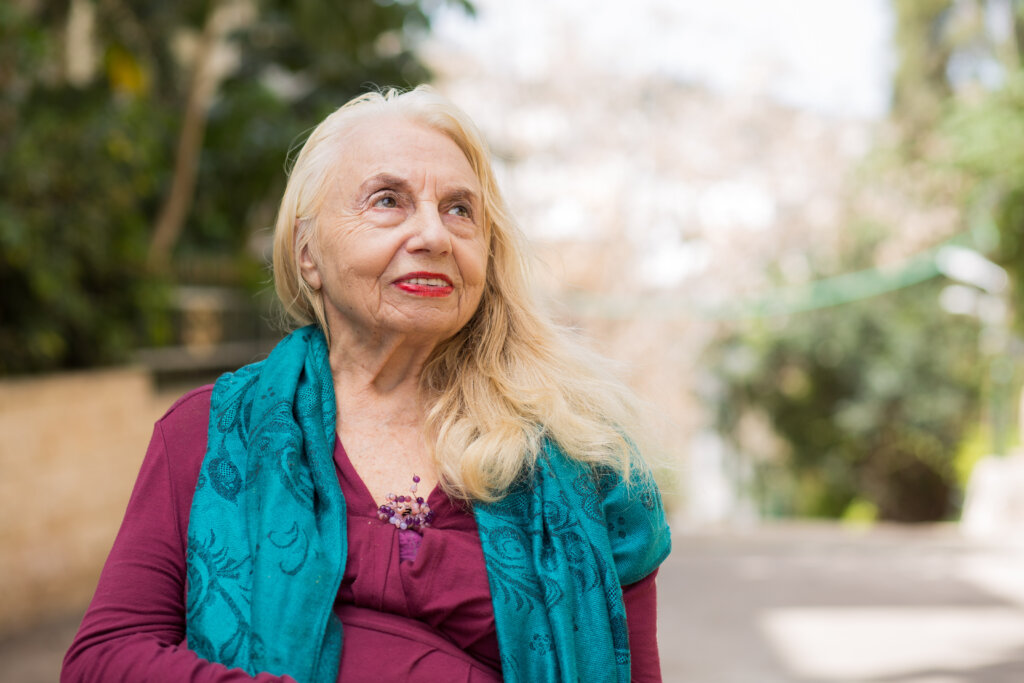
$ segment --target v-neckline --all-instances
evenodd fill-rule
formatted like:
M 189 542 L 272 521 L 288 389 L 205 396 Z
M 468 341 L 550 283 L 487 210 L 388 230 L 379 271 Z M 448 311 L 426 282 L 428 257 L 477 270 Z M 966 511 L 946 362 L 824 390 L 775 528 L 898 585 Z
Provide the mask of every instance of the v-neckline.
M 339 435 L 336 433 L 334 457 L 335 461 L 346 473 L 347 477 L 356 490 L 357 496 L 362 499 L 360 503 L 370 511 L 376 511 L 381 503 L 374 500 L 373 496 L 354 465 L 349 458 Z M 440 488 L 440 484 L 436 484 L 425 498 L 428 505 L 436 513 L 445 497 Z

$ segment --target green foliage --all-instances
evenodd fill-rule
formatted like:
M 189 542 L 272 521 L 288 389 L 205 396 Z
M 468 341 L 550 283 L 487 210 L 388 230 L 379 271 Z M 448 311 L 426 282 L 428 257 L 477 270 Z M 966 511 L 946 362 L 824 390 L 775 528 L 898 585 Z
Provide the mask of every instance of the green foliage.
M 855 503 L 875 505 L 882 520 L 919 521 L 944 519 L 956 510 L 958 486 L 952 460 L 965 429 L 976 419 L 978 402 L 977 329 L 971 321 L 942 313 L 937 307 L 938 287 L 934 281 L 867 300 L 785 319 L 762 321 L 728 334 L 710 353 L 710 364 L 723 386 L 717 425 L 755 465 L 756 494 L 765 509 L 776 514 L 840 517 Z M 765 415 L 785 446 L 775 452 L 743 432 L 744 417 L 751 413 Z
M 859 498 L 852 501 L 843 512 L 842 517 L 842 521 L 846 524 L 853 526 L 869 525 L 875 522 L 878 518 L 878 510 L 877 506 L 870 502 Z
M 1017 312 L 1024 310 L 1024 69 L 1008 70 L 1004 86 L 980 96 L 953 102 L 939 131 L 947 144 L 938 163 L 948 163 L 965 173 L 974 192 L 966 199 L 980 208 L 996 228 L 998 239 L 989 256 L 1006 270 L 1011 280 L 1011 303 Z M 1024 332 L 1024 316 L 1017 315 L 1016 322 L 1018 330 Z
M 154 225 L 168 197 L 194 67 L 179 47 L 199 37 L 222 2 L 214 0 L 84 2 L 96 13 L 91 43 L 99 59 L 93 72 L 72 77 L 67 36 L 72 3 L 0 3 L 0 274 L 0 375 L 121 362 L 135 345 L 160 343 L 169 337 L 167 306 L 172 280 L 145 265 Z M 284 180 L 284 160 L 298 133 L 309 129 L 328 112 L 372 84 L 411 86 L 430 78 L 414 51 L 416 39 L 429 28 L 429 18 L 418 1 L 354 0 L 339 4 L 315 1 L 256 0 L 251 17 L 238 23 L 225 45 L 237 58 L 237 67 L 223 78 L 207 112 L 195 190 L 170 272 L 186 276 L 191 283 L 252 284 L 266 280 L 263 256 L 250 247 L 253 235 L 270 229 Z M 466 0 L 449 0 L 470 10 Z
M 955 161 L 961 169 L 972 175 L 997 180 L 1006 187 L 1024 187 L 1024 73 L 1016 72 L 1002 88 L 976 101 L 971 101 L 952 107 L 940 130 L 953 148 Z
M 975 218 L 993 226 L 995 235 L 986 255 L 1006 269 L 1012 279 L 1011 306 L 1016 311 L 1024 310 L 1024 69 L 1024 0 L 1010 0 L 1012 14 L 1002 14 L 1003 3 L 987 3 L 982 0 L 895 0 L 900 67 L 897 74 L 893 118 L 899 124 L 908 161 L 925 161 L 937 173 L 958 172 L 962 195 L 937 199 L 968 207 Z M 1016 323 L 1019 331 L 1024 331 L 1024 321 L 1018 313 Z M 998 31 L 990 27 L 1006 22 Z
M 0 374 L 109 363 L 124 358 L 137 339 L 167 336 L 159 311 L 164 305 L 166 291 L 161 281 L 147 273 L 144 264 L 149 219 L 168 160 L 159 130 L 169 122 L 159 111 L 132 97 L 111 97 L 104 84 L 82 89 L 69 88 L 53 76 L 54 36 L 8 6 L 3 39 L 3 67 L 19 69 L 3 90 L 0 121 L 0 188 L 0 320 Z
M 954 459 L 954 468 L 958 483 L 962 488 L 966 486 L 976 464 L 990 452 L 991 435 L 984 433 L 979 424 L 969 429 L 960 445 Z

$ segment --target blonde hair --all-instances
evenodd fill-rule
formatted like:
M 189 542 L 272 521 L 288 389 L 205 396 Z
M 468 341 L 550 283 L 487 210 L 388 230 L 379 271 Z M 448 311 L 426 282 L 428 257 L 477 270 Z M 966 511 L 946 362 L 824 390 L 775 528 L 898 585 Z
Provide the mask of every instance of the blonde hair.
M 483 138 L 467 115 L 426 85 L 407 92 L 392 90 L 358 96 L 327 117 L 310 135 L 293 165 L 277 218 L 274 248 L 275 289 L 288 314 L 299 324 L 316 323 L 328 334 L 321 297 L 302 279 L 297 259 L 306 245 L 316 251 L 316 217 L 326 193 L 325 172 L 338 161 L 342 137 L 356 120 L 367 116 L 396 114 L 426 125 L 451 138 L 465 154 L 482 187 L 489 255 L 486 282 L 478 310 L 461 330 L 436 348 L 423 369 L 420 386 L 426 409 L 425 425 L 442 485 L 450 496 L 468 500 L 492 501 L 500 498 L 535 462 L 544 436 L 553 440 L 571 458 L 596 467 L 612 468 L 628 480 L 632 468 L 643 463 L 636 454 L 641 417 L 634 394 L 603 369 L 608 363 L 583 347 L 571 332 L 558 326 L 542 310 L 530 292 L 530 266 L 526 258 L 525 239 L 509 214 L 498 187 Z

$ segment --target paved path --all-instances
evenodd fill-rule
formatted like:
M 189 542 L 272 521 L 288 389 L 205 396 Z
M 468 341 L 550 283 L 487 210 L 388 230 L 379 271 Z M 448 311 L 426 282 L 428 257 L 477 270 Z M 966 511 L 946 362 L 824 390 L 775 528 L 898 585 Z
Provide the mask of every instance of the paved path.
M 884 527 L 858 533 L 832 525 L 786 525 L 747 533 L 676 535 L 673 553 L 659 574 L 659 639 L 666 682 L 716 683 L 1024 683 L 1024 547 L 966 542 L 953 527 L 907 528 Z
M 951 528 L 877 528 L 869 532 L 855 532 L 831 525 L 788 525 L 759 528 L 756 532 L 676 535 L 673 552 L 659 575 L 660 641 L 665 681 L 675 683 L 1024 683 L 1024 545 L 967 543 Z M 0 642 L 0 683 L 51 683 L 57 680 L 60 659 L 77 626 L 78 613 Z

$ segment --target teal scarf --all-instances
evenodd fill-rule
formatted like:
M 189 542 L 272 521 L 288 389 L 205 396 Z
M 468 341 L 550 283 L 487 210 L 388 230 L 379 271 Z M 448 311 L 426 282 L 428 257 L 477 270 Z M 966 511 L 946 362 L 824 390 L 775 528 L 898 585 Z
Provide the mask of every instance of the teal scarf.
M 332 609 L 343 576 L 347 553 L 345 504 L 333 461 L 336 409 L 326 343 L 320 331 L 310 325 L 287 336 L 265 360 L 220 377 L 212 394 L 208 446 L 191 507 L 187 556 L 188 578 L 186 630 L 188 646 L 204 658 L 249 671 L 288 674 L 301 683 L 334 683 L 337 678 L 342 639 L 341 626 Z M 498 503 L 475 505 L 475 514 L 484 552 L 492 596 L 504 681 L 628 681 L 630 672 L 628 636 L 621 586 L 640 580 L 654 570 L 669 553 L 670 541 L 660 496 L 646 472 L 627 485 L 612 473 L 598 474 L 568 458 L 548 440 L 532 474 Z

